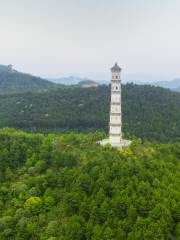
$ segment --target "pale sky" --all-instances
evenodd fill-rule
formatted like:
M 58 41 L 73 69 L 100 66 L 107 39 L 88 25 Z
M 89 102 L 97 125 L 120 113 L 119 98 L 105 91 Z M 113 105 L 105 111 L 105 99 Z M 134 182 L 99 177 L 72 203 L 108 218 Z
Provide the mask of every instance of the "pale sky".
M 0 0 L 0 64 L 13 64 L 15 69 L 36 75 L 43 76 L 63 76 L 76 75 L 88 77 L 92 77 L 96 79 L 109 79 L 109 69 L 116 60 L 123 69 L 123 78 L 133 80 L 167 80 L 180 77 L 180 0 Z

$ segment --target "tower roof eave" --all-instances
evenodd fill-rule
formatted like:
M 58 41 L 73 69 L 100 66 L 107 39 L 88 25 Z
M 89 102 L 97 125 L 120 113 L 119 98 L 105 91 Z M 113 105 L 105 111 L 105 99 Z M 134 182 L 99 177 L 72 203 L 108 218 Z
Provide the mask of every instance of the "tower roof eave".
M 122 69 L 118 66 L 117 61 L 115 64 L 111 69 L 112 72 L 120 72 Z

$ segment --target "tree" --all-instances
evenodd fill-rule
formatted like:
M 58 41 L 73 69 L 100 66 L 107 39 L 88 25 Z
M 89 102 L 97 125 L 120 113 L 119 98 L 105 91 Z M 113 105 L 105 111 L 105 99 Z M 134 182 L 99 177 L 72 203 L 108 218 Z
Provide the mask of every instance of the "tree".
M 24 205 L 25 210 L 29 213 L 32 214 L 38 214 L 40 211 L 42 207 L 42 202 L 41 198 L 37 197 L 29 197 L 31 198 L 27 199 Z

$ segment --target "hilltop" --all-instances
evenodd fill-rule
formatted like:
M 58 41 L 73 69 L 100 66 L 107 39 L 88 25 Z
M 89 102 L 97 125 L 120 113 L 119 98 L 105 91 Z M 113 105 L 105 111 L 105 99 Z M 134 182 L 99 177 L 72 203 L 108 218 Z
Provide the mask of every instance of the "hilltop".
M 51 89 L 57 87 L 57 85 L 56 84 L 44 79 L 40 78 L 41 77 L 32 76 L 32 75 L 20 72 L 17 71 L 12 68 L 12 65 L 4 66 L 5 65 L 0 65 L 0 93 L 19 92 L 38 91 L 46 91 L 49 89 Z
M 101 133 L 54 135 L 29 134 L 9 129 L 2 129 L 0 133 L 0 176 L 0 240 L 10 239 L 27 240 L 31 239 L 54 240 L 132 240 L 179 239 L 180 233 L 180 144 L 168 144 L 164 145 L 148 143 L 142 144 L 134 141 L 130 148 L 121 151 L 107 147 L 100 147 L 95 143 L 103 137 Z

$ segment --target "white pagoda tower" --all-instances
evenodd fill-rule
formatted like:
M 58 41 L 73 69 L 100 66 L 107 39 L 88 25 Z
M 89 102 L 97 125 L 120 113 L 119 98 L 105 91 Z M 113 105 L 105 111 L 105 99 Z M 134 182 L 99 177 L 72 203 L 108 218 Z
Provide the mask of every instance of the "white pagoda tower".
M 111 81 L 111 95 L 110 114 L 109 135 L 109 141 L 111 144 L 112 145 L 120 144 L 122 139 L 122 132 L 121 127 L 122 123 L 121 116 L 121 68 L 115 62 L 115 64 L 111 69 L 112 76 Z
M 116 62 L 115 64 L 111 69 L 111 95 L 110 114 L 109 133 L 109 139 L 105 139 L 100 142 L 101 145 L 111 144 L 111 146 L 119 148 L 126 147 L 130 145 L 131 143 L 132 142 L 128 140 L 124 140 L 122 137 L 122 121 L 121 102 L 121 69 Z

